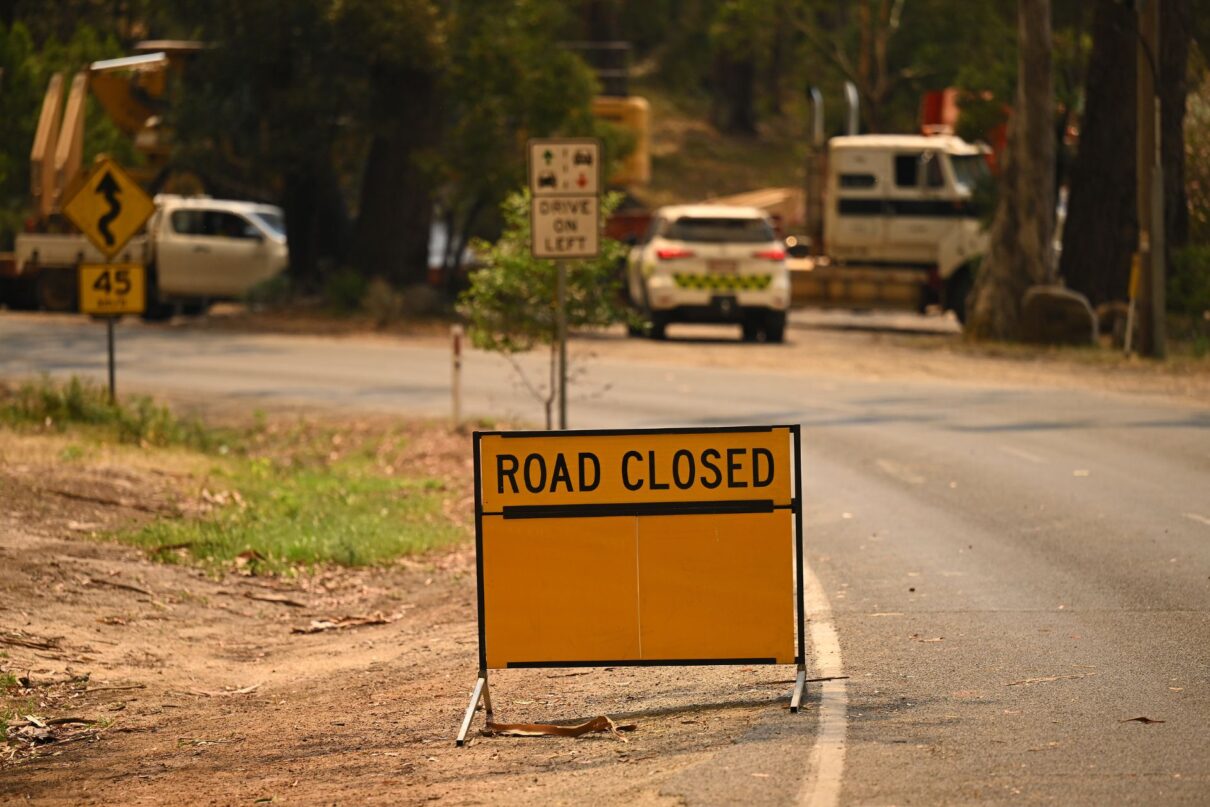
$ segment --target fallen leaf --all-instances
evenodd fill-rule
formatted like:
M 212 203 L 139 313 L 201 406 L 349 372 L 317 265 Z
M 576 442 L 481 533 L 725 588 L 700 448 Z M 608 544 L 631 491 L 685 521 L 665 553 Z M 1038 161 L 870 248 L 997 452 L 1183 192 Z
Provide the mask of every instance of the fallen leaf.
M 1154 719 L 1144 716 L 1132 718 L 1118 721 L 1122 723 L 1129 722 L 1138 722 L 1143 724 L 1164 723 L 1167 721 L 1160 719 Z
M 600 716 L 581 724 L 569 726 L 564 725 L 531 723 L 511 724 L 488 722 L 485 728 L 480 731 L 483 736 L 517 736 L 522 737 L 545 736 L 579 737 L 585 734 L 597 732 L 608 732 L 624 742 L 626 741 L 618 732 L 637 730 L 635 724 L 619 725 L 606 716 Z
M 274 603 L 296 608 L 303 608 L 308 607 L 303 603 L 298 601 L 281 595 L 265 594 L 263 595 L 250 592 L 246 592 L 244 596 L 249 599 L 263 602 Z
M 400 614 L 385 616 L 381 613 L 370 616 L 352 616 L 335 619 L 320 619 L 314 620 L 306 627 L 294 627 L 291 632 L 295 634 L 310 634 L 333 630 L 340 630 L 373 625 L 384 625 L 395 621 L 400 618 Z
M 944 641 L 944 637 L 940 637 L 926 638 L 922 637 L 918 634 L 913 634 L 908 637 L 912 640 L 923 643 L 936 643 Z
M 1031 685 L 1062 680 L 1074 680 L 1096 675 L 1095 671 L 1087 673 L 1067 675 L 1049 676 L 1025 679 L 1009 683 L 1005 686 Z

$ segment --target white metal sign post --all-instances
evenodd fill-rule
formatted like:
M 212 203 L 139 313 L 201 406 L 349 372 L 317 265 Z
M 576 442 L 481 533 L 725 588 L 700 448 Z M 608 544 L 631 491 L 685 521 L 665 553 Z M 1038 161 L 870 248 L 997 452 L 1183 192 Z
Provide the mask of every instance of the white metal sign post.
M 536 258 L 556 259 L 557 268 L 557 339 L 559 347 L 558 404 L 560 429 L 567 429 L 566 292 L 566 259 L 597 257 L 600 249 L 600 213 L 599 198 L 601 183 L 600 161 L 601 149 L 599 140 L 588 138 L 534 139 L 528 143 L 528 170 L 531 195 L 531 254 Z

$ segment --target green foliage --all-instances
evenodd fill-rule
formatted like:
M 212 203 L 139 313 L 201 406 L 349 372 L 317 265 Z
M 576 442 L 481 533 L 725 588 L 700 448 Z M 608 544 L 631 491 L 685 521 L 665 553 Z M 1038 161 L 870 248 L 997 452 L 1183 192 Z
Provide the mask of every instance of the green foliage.
M 73 426 L 84 426 L 124 443 L 159 446 L 184 446 L 206 451 L 220 450 L 227 446 L 233 436 L 205 427 L 198 419 L 178 417 L 169 409 L 144 396 L 133 396 L 111 405 L 104 387 L 73 376 L 68 382 L 61 384 L 48 379 L 23 384 L 14 390 L 0 390 L 0 423 L 13 426 L 32 425 L 61 432 Z
M 395 479 L 380 475 L 365 457 L 355 457 L 322 467 L 301 467 L 264 458 L 241 460 L 215 470 L 211 482 L 239 493 L 222 497 L 227 503 L 203 517 L 158 521 L 142 529 L 118 536 L 123 540 L 149 549 L 188 546 L 187 558 L 226 567 L 242 553 L 252 552 L 260 570 L 273 571 L 325 563 L 359 566 L 386 563 L 402 555 L 428 550 L 458 540 L 463 534 L 442 514 L 442 484 L 426 477 Z M 159 553 L 167 561 L 180 557 L 170 553 Z
M 1188 196 L 1190 219 L 1190 242 L 1196 244 L 1210 244 L 1210 79 L 1204 76 L 1196 87 L 1192 87 L 1187 99 L 1187 111 L 1185 120 L 1186 184 Z
M 470 286 L 459 301 L 458 310 L 468 321 L 471 342 L 479 348 L 509 354 L 527 351 L 537 346 L 553 344 L 557 338 L 556 323 L 557 268 L 555 261 L 535 258 L 531 256 L 530 197 L 527 190 L 510 195 L 501 207 L 506 226 L 501 237 L 495 244 L 480 244 L 475 247 L 483 254 L 486 265 L 471 275 Z M 611 239 L 602 238 L 599 258 L 567 262 L 567 321 L 569 329 L 604 327 L 624 320 L 627 315 L 619 294 L 620 282 L 618 267 L 625 256 L 625 246 Z M 620 194 L 610 194 L 602 200 L 602 216 L 608 216 L 620 201 Z
M 368 281 L 363 275 L 352 269 L 343 268 L 327 276 L 324 287 L 324 300 L 333 311 L 339 314 L 350 314 L 356 312 L 360 308 L 368 286 Z
M 283 273 L 262 282 L 254 286 L 245 293 L 244 300 L 247 304 L 253 307 L 264 307 L 273 308 L 286 306 L 292 300 L 294 295 L 293 282 L 288 274 Z
M 93 61 L 123 55 L 123 50 L 115 37 L 82 23 L 74 26 L 68 39 L 49 37 L 38 43 L 23 22 L 17 21 L 10 26 L 0 25 L 0 97 L 4 102 L 0 114 L 0 250 L 11 249 L 13 237 L 29 212 L 29 156 L 44 94 L 52 74 L 64 71 L 69 85 L 73 74 Z M 84 165 L 88 165 L 96 154 L 107 153 L 128 164 L 136 159 L 133 145 L 116 128 L 90 96 L 86 108 Z
M 543 0 L 517 0 L 505 14 L 496 3 L 459 3 L 445 20 L 448 67 L 442 81 L 443 103 L 447 123 L 439 152 L 433 156 L 441 187 L 438 197 L 442 217 L 451 223 L 450 236 L 456 242 L 469 234 L 493 229 L 484 225 L 511 190 L 525 182 L 524 138 L 561 134 L 571 136 L 604 136 L 606 163 L 628 148 L 616 129 L 591 118 L 589 104 L 596 91 L 593 74 L 577 56 L 558 46 L 553 37 L 563 26 L 569 13 L 565 4 Z
M 1205 317 L 1210 310 L 1210 244 L 1200 244 L 1177 251 L 1172 257 L 1173 265 L 1167 279 L 1167 307 L 1170 312 L 1188 315 L 1195 318 Z

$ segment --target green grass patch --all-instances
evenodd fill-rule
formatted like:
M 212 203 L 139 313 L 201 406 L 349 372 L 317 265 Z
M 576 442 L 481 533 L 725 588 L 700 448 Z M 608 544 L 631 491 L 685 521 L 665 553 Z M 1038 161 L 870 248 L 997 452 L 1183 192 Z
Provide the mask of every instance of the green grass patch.
M 441 479 L 409 473 L 408 429 L 372 427 L 364 423 L 271 422 L 259 411 L 241 428 L 217 429 L 196 418 L 182 417 L 150 398 L 134 397 L 110 404 L 105 389 L 75 378 L 62 384 L 46 380 L 0 390 L 0 428 L 65 435 L 70 441 L 55 454 L 62 466 L 86 466 L 102 445 L 131 444 L 131 451 L 150 452 L 152 466 L 160 462 L 173 471 L 185 466 L 195 479 L 185 497 L 199 500 L 199 506 L 185 508 L 191 516 L 161 519 L 137 528 L 109 533 L 106 537 L 147 548 L 154 558 L 175 562 L 197 562 L 217 570 L 238 564 L 257 572 L 277 573 L 327 563 L 354 566 L 377 565 L 457 541 L 465 535 L 464 528 L 450 520 L 443 507 L 448 494 Z
M 170 409 L 145 396 L 130 396 L 111 403 L 106 389 L 89 381 L 74 377 L 67 382 L 59 383 L 47 378 L 24 383 L 14 388 L 0 388 L 0 424 L 16 428 L 31 427 L 62 432 L 74 428 L 89 431 L 101 438 L 108 438 L 123 443 L 154 446 L 180 446 L 207 452 L 223 449 L 238 435 L 208 427 L 196 418 L 178 416 Z
M 186 558 L 219 568 L 241 561 L 257 572 L 283 572 L 297 567 L 331 563 L 350 566 L 375 565 L 454 542 L 463 536 L 462 530 L 447 519 L 442 510 L 444 485 L 430 478 L 398 478 L 385 476 L 366 458 L 357 456 L 325 466 L 284 466 L 265 458 L 233 460 L 216 470 L 209 483 L 222 489 L 210 497 L 220 502 L 209 514 L 195 518 L 157 521 L 141 529 L 117 536 L 165 559 Z

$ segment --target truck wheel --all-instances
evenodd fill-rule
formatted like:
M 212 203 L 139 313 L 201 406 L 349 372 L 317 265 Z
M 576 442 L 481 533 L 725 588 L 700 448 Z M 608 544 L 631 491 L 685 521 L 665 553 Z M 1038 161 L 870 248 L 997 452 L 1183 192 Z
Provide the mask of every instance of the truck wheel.
M 766 316 L 764 329 L 766 341 L 770 343 L 780 343 L 784 342 L 787 317 L 786 311 L 770 311 Z
M 35 284 L 26 278 L 20 277 L 13 278 L 0 278 L 0 304 L 6 305 L 10 310 L 36 310 L 38 306 Z
M 758 341 L 761 330 L 760 323 L 752 319 L 745 319 L 741 324 L 743 342 L 754 342 Z
M 53 268 L 44 268 L 39 272 L 36 284 L 36 299 L 39 308 L 49 311 L 73 311 L 77 309 L 76 273 L 73 269 Z
M 648 333 L 651 339 L 656 340 L 666 340 L 666 331 L 668 323 L 668 316 L 664 314 L 652 312 Z
M 967 301 L 973 286 L 972 274 L 969 268 L 962 268 L 950 279 L 946 289 L 946 308 L 953 311 L 961 324 L 965 325 L 967 318 Z

